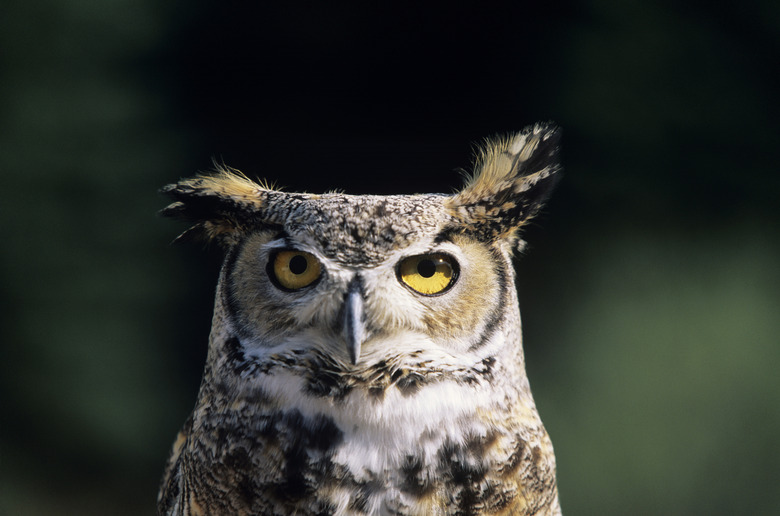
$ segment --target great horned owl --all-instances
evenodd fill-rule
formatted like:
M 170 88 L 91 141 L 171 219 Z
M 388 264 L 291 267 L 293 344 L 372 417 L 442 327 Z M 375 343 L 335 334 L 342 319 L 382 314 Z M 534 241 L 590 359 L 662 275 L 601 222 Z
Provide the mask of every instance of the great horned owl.
M 163 191 L 175 200 L 162 214 L 182 217 L 195 224 L 181 236 L 197 236 L 218 242 L 227 250 L 217 289 L 207 362 L 195 407 L 174 444 L 158 497 L 159 514 L 356 515 L 469 515 L 475 514 L 560 515 L 552 445 L 535 408 L 525 371 L 520 321 L 511 256 L 521 227 L 538 212 L 560 174 L 557 128 L 540 123 L 512 136 L 488 141 L 477 157 L 474 174 L 458 193 L 388 196 L 284 193 L 227 169 L 167 186 Z

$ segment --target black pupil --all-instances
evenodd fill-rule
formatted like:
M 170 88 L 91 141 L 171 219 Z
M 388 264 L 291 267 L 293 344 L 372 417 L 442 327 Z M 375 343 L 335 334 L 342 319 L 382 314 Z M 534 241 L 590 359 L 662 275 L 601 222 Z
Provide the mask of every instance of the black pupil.
M 290 259 L 289 264 L 289 269 L 293 274 L 298 275 L 302 274 L 306 271 L 307 267 L 307 261 L 305 257 L 301 255 L 296 255 Z
M 419 275 L 425 278 L 430 278 L 435 274 L 436 270 L 436 264 L 430 259 L 424 259 L 419 262 L 417 266 L 417 271 Z

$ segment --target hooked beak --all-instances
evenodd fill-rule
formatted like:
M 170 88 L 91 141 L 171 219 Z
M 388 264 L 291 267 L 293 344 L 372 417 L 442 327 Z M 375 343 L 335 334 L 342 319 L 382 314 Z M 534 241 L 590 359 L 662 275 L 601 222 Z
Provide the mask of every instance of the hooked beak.
M 343 324 L 343 329 L 349 358 L 352 365 L 356 365 L 360 356 L 362 343 L 366 340 L 366 334 L 363 296 L 361 290 L 361 283 L 360 278 L 356 276 L 349 284 L 347 293 L 345 297 L 343 308 L 344 319 Z

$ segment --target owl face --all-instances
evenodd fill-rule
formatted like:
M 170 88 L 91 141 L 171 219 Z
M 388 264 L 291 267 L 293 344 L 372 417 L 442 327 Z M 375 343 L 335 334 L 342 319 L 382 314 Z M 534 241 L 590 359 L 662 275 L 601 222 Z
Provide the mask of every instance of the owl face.
M 318 351 L 344 367 L 367 367 L 393 356 L 425 350 L 426 354 L 445 356 L 450 360 L 482 346 L 489 337 L 488 328 L 500 312 L 501 294 L 506 283 L 506 260 L 500 249 L 491 247 L 465 234 L 443 234 L 436 223 L 420 224 L 408 231 L 399 231 L 410 206 L 428 205 L 425 213 L 443 212 L 442 197 L 386 199 L 381 208 L 383 216 L 342 220 L 316 226 L 303 224 L 288 230 L 264 229 L 249 234 L 231 249 L 225 270 L 224 296 L 231 321 L 247 353 L 257 358 L 273 353 Z M 319 202 L 340 206 L 362 206 L 366 199 L 340 195 L 312 201 L 312 212 L 319 212 Z M 376 234 L 394 235 L 374 243 L 368 251 L 361 235 Z
M 239 337 L 242 352 L 256 363 L 315 354 L 340 371 L 369 370 L 377 364 L 432 361 L 453 364 L 472 364 L 493 352 L 502 342 L 492 336 L 512 297 L 514 285 L 510 257 L 521 227 L 538 212 L 557 179 L 557 129 L 546 125 L 537 125 L 512 137 L 489 142 L 478 159 L 475 174 L 461 191 L 452 195 L 376 196 L 324 195 L 284 193 L 253 182 L 231 170 L 223 169 L 216 174 L 182 181 L 165 189 L 176 201 L 162 213 L 183 217 L 195 223 L 182 237 L 199 236 L 219 242 L 228 249 L 221 284 L 221 300 L 226 309 L 230 334 Z

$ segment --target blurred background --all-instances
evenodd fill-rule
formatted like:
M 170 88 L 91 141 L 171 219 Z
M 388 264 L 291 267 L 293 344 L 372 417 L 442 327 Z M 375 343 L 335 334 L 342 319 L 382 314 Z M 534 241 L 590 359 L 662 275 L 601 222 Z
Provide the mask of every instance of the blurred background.
M 0 515 L 150 515 L 169 445 L 193 405 L 205 356 L 220 250 L 200 245 L 168 245 L 184 226 L 155 216 L 166 202 L 157 192 L 162 185 L 210 168 L 213 159 L 295 190 L 376 193 L 450 192 L 462 182 L 457 168 L 469 168 L 473 144 L 485 137 L 551 118 L 563 127 L 564 179 L 541 217 L 526 233 L 530 248 L 517 262 L 529 376 L 542 417 L 557 449 L 561 502 L 567 515 L 689 515 L 780 514 L 780 202 L 780 102 L 780 4 L 774 0 L 718 1 L 440 2 L 282 2 L 110 0 L 6 0 L 0 20 L 0 464 Z

